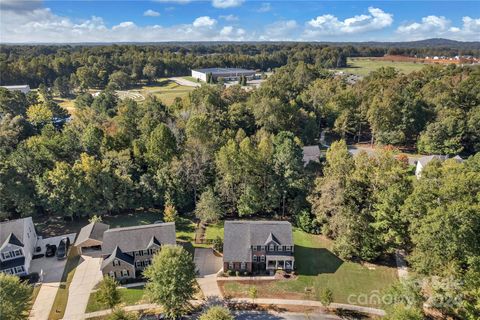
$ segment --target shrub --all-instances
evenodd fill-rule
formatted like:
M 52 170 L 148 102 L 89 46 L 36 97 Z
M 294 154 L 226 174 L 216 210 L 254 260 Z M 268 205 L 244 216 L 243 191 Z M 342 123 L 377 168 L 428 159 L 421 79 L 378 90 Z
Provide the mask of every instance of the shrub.
M 237 277 L 240 276 L 240 271 L 236 270 L 238 271 L 235 271 L 235 274 Z

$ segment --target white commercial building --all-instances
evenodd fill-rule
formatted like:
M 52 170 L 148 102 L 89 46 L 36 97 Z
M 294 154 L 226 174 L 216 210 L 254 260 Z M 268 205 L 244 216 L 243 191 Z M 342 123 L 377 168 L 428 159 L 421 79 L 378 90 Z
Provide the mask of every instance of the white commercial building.
M 191 70 L 193 78 L 201 80 L 207 82 L 207 74 L 211 74 L 214 79 L 222 78 L 227 81 L 238 80 L 241 76 L 245 76 L 248 80 L 254 79 L 256 73 L 254 70 L 250 70 L 238 68 L 206 68 L 202 69 L 193 69 Z

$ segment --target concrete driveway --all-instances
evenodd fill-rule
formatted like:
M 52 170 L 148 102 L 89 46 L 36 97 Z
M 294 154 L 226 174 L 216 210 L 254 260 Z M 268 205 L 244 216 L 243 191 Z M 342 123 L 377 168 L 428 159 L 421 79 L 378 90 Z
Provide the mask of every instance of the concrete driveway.
M 56 257 L 44 257 L 38 259 L 32 260 L 30 268 L 30 273 L 37 273 L 40 275 L 41 287 L 32 307 L 29 318 L 37 320 L 48 320 L 49 315 L 55 299 L 61 280 L 67 259 L 58 261 Z M 41 239 L 37 241 L 37 246 L 41 246 L 42 250 L 40 253 L 44 253 L 45 251 L 46 244 L 53 244 L 57 246 L 63 237 L 68 236 L 72 244 L 76 235 L 76 233 L 66 235 L 49 238 Z
M 197 276 L 197 281 L 205 297 L 213 301 L 222 297 L 220 290 L 219 290 L 216 277 L 218 272 L 222 269 L 223 265 L 223 261 L 222 257 L 216 256 L 212 248 L 195 248 L 194 261 L 196 266 Z
M 212 248 L 196 248 L 194 255 L 194 260 L 199 277 L 202 277 L 215 274 L 222 269 L 223 265 L 223 260 L 221 256 L 216 256 Z
M 102 279 L 102 274 L 100 269 L 102 258 L 82 255 L 79 263 L 77 267 L 71 283 L 69 289 L 68 299 L 66 308 L 64 318 L 70 320 L 84 319 L 84 315 L 88 302 L 90 294 L 97 283 L 99 283 Z

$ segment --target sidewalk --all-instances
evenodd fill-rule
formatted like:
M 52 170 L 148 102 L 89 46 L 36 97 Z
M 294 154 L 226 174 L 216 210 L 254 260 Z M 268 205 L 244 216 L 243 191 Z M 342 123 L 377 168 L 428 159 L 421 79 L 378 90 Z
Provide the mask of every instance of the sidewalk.
M 303 306 L 320 307 L 324 307 L 319 301 L 305 300 L 279 299 L 274 299 L 258 298 L 254 300 L 256 304 L 269 305 L 294 305 Z M 359 312 L 377 315 L 380 316 L 385 316 L 386 312 L 381 309 L 372 308 L 346 304 L 332 303 L 329 307 L 333 308 L 342 309 Z M 229 300 L 237 303 L 252 303 L 252 299 L 240 298 L 233 298 Z
M 299 306 L 320 307 L 324 307 L 319 301 L 303 300 L 279 299 L 270 299 L 258 298 L 254 300 L 256 304 L 269 305 L 294 305 Z M 344 304 L 333 303 L 329 306 L 332 308 L 341 309 L 364 313 L 380 316 L 385 316 L 386 312 L 381 309 Z M 158 308 L 159 306 L 155 304 L 144 304 L 142 305 L 137 305 L 124 307 L 124 310 L 129 311 L 138 311 Z M 85 314 L 85 319 L 108 315 L 111 313 L 111 309 L 109 309 Z M 252 299 L 238 298 L 233 298 L 228 301 L 239 303 L 252 303 Z M 200 304 L 204 301 L 196 300 L 190 302 L 193 304 Z

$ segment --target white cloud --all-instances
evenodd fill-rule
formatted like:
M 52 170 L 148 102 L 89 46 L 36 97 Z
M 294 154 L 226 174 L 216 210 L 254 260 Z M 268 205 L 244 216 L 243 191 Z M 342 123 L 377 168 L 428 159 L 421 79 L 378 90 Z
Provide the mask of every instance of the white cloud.
M 364 14 L 351 17 L 344 20 L 339 20 L 336 16 L 329 14 L 319 16 L 307 22 L 307 27 L 304 35 L 308 38 L 314 38 L 323 35 L 328 36 L 352 34 L 364 33 L 370 31 L 379 30 L 389 26 L 393 23 L 393 15 L 378 8 L 368 7 L 369 15 Z
M 238 16 L 232 15 L 234 14 L 231 14 L 227 15 L 220 15 L 219 18 L 224 20 L 227 21 L 231 22 L 233 21 L 237 21 L 239 20 Z
M 278 21 L 268 25 L 266 27 L 263 35 L 260 36 L 260 40 L 267 41 L 274 40 L 272 41 L 277 41 L 292 40 L 293 33 L 297 32 L 298 26 L 296 20 L 281 20 L 283 21 Z
M 243 4 L 244 2 L 244 0 L 212 0 L 212 3 L 213 7 L 222 9 L 234 7 L 237 7 Z
M 127 29 L 131 29 L 136 27 L 135 23 L 134 23 L 131 21 L 125 21 L 127 22 L 122 22 L 119 24 L 112 27 L 112 30 Z
M 151 9 L 146 10 L 143 14 L 145 16 L 152 17 L 156 17 L 160 16 L 160 13 Z
M 79 20 L 74 20 L 68 17 L 58 16 L 46 8 L 22 12 L 17 12 L 2 10 L 0 14 L 0 42 L 7 43 L 40 43 L 103 42 L 142 42 L 165 41 L 221 41 L 253 40 L 254 36 L 247 38 L 247 33 L 242 28 L 223 28 L 218 26 L 216 20 L 209 17 L 200 17 L 188 24 L 181 24 L 165 27 L 158 25 L 138 26 L 132 21 L 124 21 L 112 27 L 108 27 L 102 18 L 93 16 L 89 19 Z
M 211 18 L 208 16 L 201 16 L 203 17 L 199 17 L 194 20 L 193 25 L 195 27 L 210 27 L 214 26 L 217 22 L 215 19 Z
M 462 18 L 463 25 L 460 27 L 456 26 L 452 26 L 452 21 L 443 16 L 437 16 L 431 15 L 422 18 L 420 22 L 412 22 L 403 24 L 397 28 L 396 33 L 402 36 L 403 39 L 410 40 L 415 40 L 436 37 L 454 38 L 460 40 L 475 40 L 480 38 L 480 18 L 473 18 L 466 16 Z
M 270 3 L 266 2 L 265 2 L 261 4 L 260 8 L 257 9 L 257 12 L 263 13 L 266 12 L 271 11 L 272 8 Z

